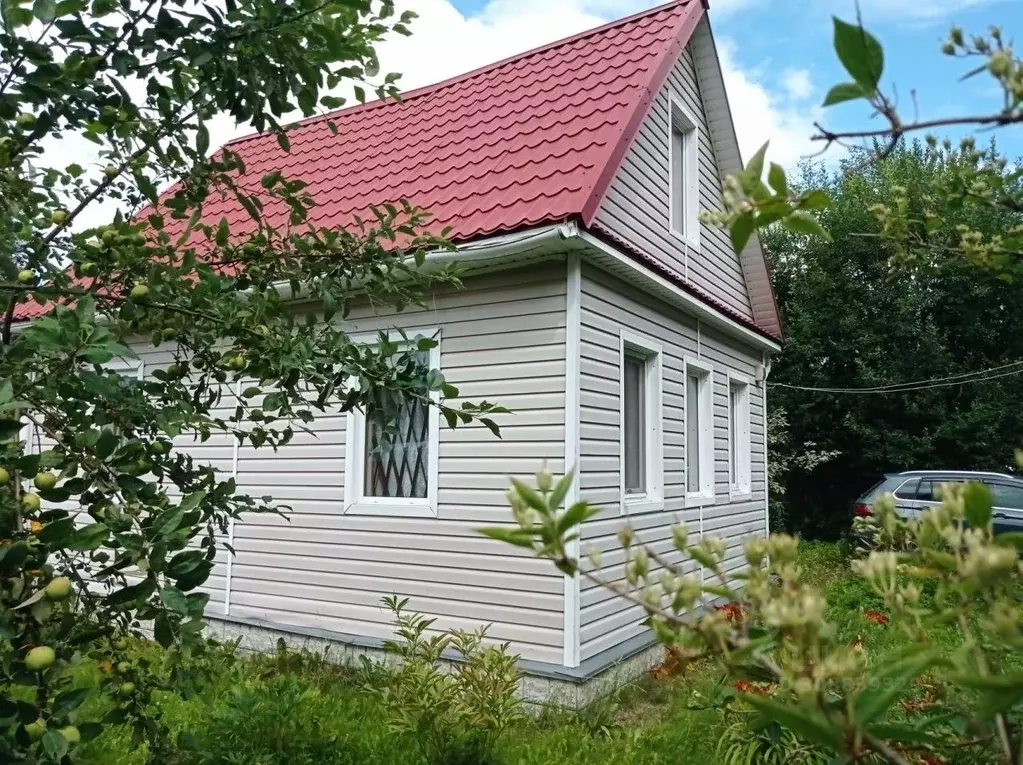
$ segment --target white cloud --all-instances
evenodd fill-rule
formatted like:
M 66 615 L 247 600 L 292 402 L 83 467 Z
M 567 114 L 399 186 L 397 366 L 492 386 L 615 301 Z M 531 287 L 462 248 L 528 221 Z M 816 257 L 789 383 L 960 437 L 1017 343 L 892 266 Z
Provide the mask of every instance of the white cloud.
M 984 6 L 1008 3 L 1010 0 L 861 0 L 860 4 L 863 14 L 865 23 L 869 25 L 870 21 L 884 19 L 926 21 L 945 21 L 951 23 L 957 13 Z M 856 8 L 853 0 L 840 0 L 845 9 L 854 14 Z
M 573 34 L 653 5 L 659 0 L 490 0 L 480 13 L 466 17 L 448 0 L 403 0 L 420 15 L 412 26 L 412 37 L 395 36 L 378 47 L 382 70 L 402 72 L 401 88 L 410 89 L 438 81 Z M 765 140 L 771 139 L 771 158 L 788 166 L 813 150 L 808 140 L 815 112 L 806 101 L 813 91 L 808 71 L 794 70 L 785 73 L 780 85 L 769 84 L 757 72 L 740 68 L 726 40 L 720 46 L 724 74 L 743 155 L 748 158 Z M 46 164 L 61 167 L 71 162 L 106 164 L 99 161 L 93 144 L 64 138 L 47 146 Z M 237 127 L 228 117 L 220 117 L 210 125 L 211 143 L 214 147 L 251 130 L 245 126 Z M 760 0 L 717 0 L 712 4 L 717 12 L 726 13 Z M 102 218 L 111 215 L 111 209 L 103 207 Z M 81 224 L 95 225 L 97 216 Z
M 813 123 L 819 116 L 820 108 L 807 99 L 813 94 L 809 73 L 801 70 L 792 70 L 783 77 L 781 90 L 769 88 L 762 80 L 763 76 L 759 70 L 744 70 L 737 65 L 734 54 L 735 46 L 729 39 L 719 40 L 718 48 L 723 74 L 742 155 L 747 159 L 767 141 L 771 141 L 768 156 L 770 160 L 788 167 L 794 166 L 799 159 L 819 151 L 820 147 L 809 139 L 814 131 Z
M 718 18 L 736 11 L 754 5 L 761 0 L 712 0 L 710 7 L 710 13 L 713 18 Z
M 809 71 L 805 69 L 788 69 L 783 73 L 782 82 L 785 91 L 790 98 L 798 101 L 802 101 L 810 98 L 814 90 Z

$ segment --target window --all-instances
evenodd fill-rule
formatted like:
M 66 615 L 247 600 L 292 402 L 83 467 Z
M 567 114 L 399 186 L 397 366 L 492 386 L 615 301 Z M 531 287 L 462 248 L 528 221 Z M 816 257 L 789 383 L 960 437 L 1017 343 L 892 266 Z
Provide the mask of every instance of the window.
M 729 384 L 729 488 L 732 497 L 751 494 L 751 459 L 749 383 L 743 379 L 731 378 Z
M 920 501 L 937 502 L 941 502 L 942 488 L 945 484 L 962 483 L 961 481 L 950 480 L 946 479 L 934 479 L 930 480 L 921 480 L 917 493 L 915 498 Z
M 712 366 L 690 359 L 686 364 L 685 405 L 685 430 L 686 486 L 687 504 L 694 505 L 713 501 L 714 495 L 712 399 L 713 373 Z
M 894 494 L 895 498 L 911 500 L 917 499 L 918 491 L 920 484 L 920 478 L 914 478 L 902 484 L 895 490 Z M 928 481 L 928 487 L 931 486 Z M 928 493 L 931 490 L 928 488 Z
M 364 467 L 363 489 L 365 496 L 375 498 L 426 499 L 429 483 L 428 472 L 430 427 L 429 418 L 429 405 L 420 399 L 411 399 L 404 402 L 399 411 L 393 433 L 386 434 L 380 422 L 372 420 L 366 420 L 364 443 Z M 428 352 L 417 354 L 419 364 L 425 371 L 430 369 Z
M 698 211 L 699 207 L 699 166 L 697 129 L 695 121 L 679 99 L 673 96 L 669 99 L 670 109 L 669 151 L 670 179 L 670 227 L 673 233 L 694 246 L 698 245 L 699 231 Z
M 1010 509 L 1023 510 L 1023 487 L 1016 486 L 1005 484 L 988 484 L 993 496 L 993 503 L 995 507 Z
M 625 443 L 625 490 L 627 495 L 645 493 L 646 489 L 646 443 L 645 382 L 646 360 L 627 350 L 624 360 L 624 378 L 623 382 Z
M 661 369 L 661 346 L 653 341 L 623 330 L 621 334 L 621 479 L 623 511 L 635 513 L 663 508 L 662 376 Z
M 361 412 L 350 412 L 347 418 L 344 502 L 345 512 L 351 514 L 377 514 L 419 516 L 436 516 L 437 504 L 439 411 L 421 399 L 407 399 L 400 407 L 395 421 L 385 432 L 380 423 Z M 424 370 L 437 369 L 440 365 L 440 346 L 416 354 Z M 421 331 L 417 334 L 439 338 L 439 334 L 435 331 Z M 375 338 L 367 338 L 365 342 L 375 342 Z

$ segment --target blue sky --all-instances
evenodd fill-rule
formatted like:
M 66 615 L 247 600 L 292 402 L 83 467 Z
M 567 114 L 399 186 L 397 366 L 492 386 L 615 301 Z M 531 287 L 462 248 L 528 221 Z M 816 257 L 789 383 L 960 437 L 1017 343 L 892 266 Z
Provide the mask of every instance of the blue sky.
M 846 79 L 832 49 L 832 13 L 851 21 L 855 15 L 854 0 L 711 0 L 711 18 L 725 64 L 726 78 L 744 152 L 770 137 L 777 156 L 788 165 L 814 148 L 806 140 L 816 118 L 835 129 L 873 126 L 863 105 L 846 105 L 822 111 L 818 108 L 829 86 Z M 905 118 L 995 111 L 1000 106 L 992 81 L 984 75 L 960 84 L 958 77 L 969 68 L 967 63 L 943 57 L 939 49 L 952 23 L 969 32 L 981 32 L 996 22 L 1010 38 L 1023 35 L 1023 3 L 1019 0 L 860 0 L 866 26 L 881 40 L 886 52 L 885 88 L 896 92 Z M 496 32 L 506 23 L 509 34 L 522 28 L 526 20 L 544 27 L 545 36 L 554 39 L 658 3 L 647 0 L 458 0 L 443 0 L 453 5 L 471 30 L 482 24 Z M 1010 128 L 997 131 L 1000 147 L 1014 157 L 1023 153 L 1023 128 Z M 543 41 L 521 34 L 523 49 Z M 419 0 L 432 6 L 441 0 Z M 502 45 L 501 55 L 508 54 L 507 45 Z M 918 112 L 911 95 L 915 89 Z

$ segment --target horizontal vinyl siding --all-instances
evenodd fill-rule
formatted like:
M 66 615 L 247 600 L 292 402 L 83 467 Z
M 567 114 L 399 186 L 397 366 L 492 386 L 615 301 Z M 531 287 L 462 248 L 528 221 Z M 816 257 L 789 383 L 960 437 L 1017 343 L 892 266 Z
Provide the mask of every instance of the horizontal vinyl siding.
M 600 576 L 613 581 L 621 579 L 624 556 L 616 536 L 625 519 L 621 514 L 619 477 L 620 431 L 619 339 L 622 328 L 646 336 L 663 346 L 664 511 L 628 516 L 638 538 L 674 562 L 682 561 L 671 542 L 671 526 L 678 521 L 687 523 L 692 539 L 698 540 L 701 522 L 705 535 L 725 538 L 729 544 L 725 566 L 732 569 L 742 566 L 741 542 L 748 536 L 765 534 L 763 395 L 755 384 L 750 389 L 752 495 L 748 501 L 731 503 L 728 488 L 728 371 L 754 378 L 759 355 L 737 342 L 697 324 L 697 320 L 643 294 L 602 271 L 586 267 L 583 271 L 581 306 L 581 348 L 580 477 L 581 497 L 600 507 L 600 513 L 583 528 L 582 550 L 596 549 L 602 553 Z M 685 508 L 684 359 L 688 356 L 713 364 L 715 504 L 702 508 Z M 642 611 L 583 578 L 581 585 L 581 658 L 585 660 L 645 630 Z M 689 561 L 685 570 L 695 572 L 697 568 Z
M 563 581 L 551 565 L 510 547 L 481 537 L 477 528 L 511 520 L 506 497 L 508 475 L 531 476 L 545 460 L 554 472 L 564 470 L 565 286 L 563 265 L 553 265 L 468 279 L 463 290 L 438 292 L 429 309 L 396 314 L 356 307 L 345 326 L 353 335 L 389 328 L 441 328 L 441 371 L 466 400 L 488 400 L 512 408 L 513 414 L 495 416 L 503 434 L 500 440 L 482 426 L 462 426 L 450 431 L 441 419 L 437 518 L 343 515 L 346 417 L 337 411 L 321 417 L 278 453 L 242 448 L 239 458 L 239 489 L 289 505 L 288 520 L 272 516 L 251 516 L 234 526 L 236 557 L 232 565 L 231 615 L 382 638 L 393 636 L 391 618 L 379 605 L 382 595 L 410 596 L 409 608 L 436 618 L 436 628 L 472 628 L 489 623 L 492 639 L 512 642 L 512 650 L 529 659 L 562 663 Z
M 696 120 L 699 134 L 700 209 L 721 210 L 722 183 L 690 48 L 686 48 L 671 71 L 665 85 L 658 94 L 622 163 L 595 218 L 596 224 L 636 247 L 648 256 L 660 260 L 680 277 L 685 279 L 748 318 L 753 316 L 741 265 L 722 229 L 701 224 L 699 251 L 692 251 L 686 243 L 672 234 L 669 225 L 669 191 L 670 179 L 668 145 L 669 115 L 669 93 L 676 95 Z

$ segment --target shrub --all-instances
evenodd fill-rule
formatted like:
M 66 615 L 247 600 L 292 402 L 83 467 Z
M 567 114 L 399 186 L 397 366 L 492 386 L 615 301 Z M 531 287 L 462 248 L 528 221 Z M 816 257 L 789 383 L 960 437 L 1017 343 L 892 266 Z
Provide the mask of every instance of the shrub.
M 482 627 L 472 632 L 457 630 L 427 635 L 435 620 L 404 611 L 409 599 L 383 598 L 383 604 L 395 615 L 397 640 L 387 642 L 386 649 L 398 662 L 387 683 L 377 692 L 385 707 L 389 729 L 413 741 L 430 765 L 483 765 L 497 761 L 497 744 L 505 730 L 523 715 L 517 692 L 520 676 L 516 667 L 517 657 L 508 653 L 506 644 L 495 646 L 484 645 L 488 628 Z M 448 671 L 442 664 L 442 656 L 449 647 L 463 658 Z
M 737 718 L 722 732 L 716 752 L 717 762 L 721 765 L 826 765 L 834 760 L 832 755 L 802 740 L 775 722 L 764 723 L 748 711 L 738 712 Z
M 588 567 L 575 557 L 569 544 L 578 538 L 580 525 L 599 510 L 582 501 L 562 510 L 573 477 L 571 472 L 555 484 L 547 470 L 537 473 L 537 489 L 514 479 L 509 496 L 517 526 L 482 530 L 486 535 L 535 552 L 569 574 L 577 574 L 644 608 L 655 636 L 690 661 L 713 656 L 737 682 L 769 681 L 772 692 L 743 691 L 743 701 L 763 716 L 841 758 L 862 760 L 865 754 L 898 765 L 937 754 L 945 758 L 976 746 L 1005 763 L 1019 764 L 1023 747 L 1019 716 L 1023 701 L 1023 676 L 1019 669 L 1023 640 L 1023 563 L 1023 533 L 992 534 L 993 498 L 989 489 L 978 483 L 943 486 L 942 504 L 909 521 L 899 518 L 890 497 L 877 503 L 878 523 L 894 537 L 912 540 L 904 552 L 876 550 L 850 565 L 860 585 L 847 593 L 848 603 L 876 625 L 903 633 L 905 641 L 868 660 L 859 644 L 828 620 L 833 612 L 817 580 L 800 563 L 798 539 L 787 535 L 748 538 L 741 544 L 747 566 L 729 570 L 729 542 L 702 536 L 693 543 L 684 524 L 672 527 L 673 552 L 649 547 L 627 523 L 618 532 L 625 559 L 622 579 L 610 580 L 599 573 L 600 553 L 590 550 Z M 955 686 L 972 700 L 964 710 L 933 701 L 928 714 L 906 721 L 904 703 L 924 677 Z M 687 557 L 710 575 L 695 577 L 684 564 Z M 726 607 L 710 608 L 711 599 L 726 599 Z
M 337 707 L 342 702 L 298 677 L 286 676 L 270 680 L 247 684 L 230 695 L 223 706 L 213 709 L 199 738 L 190 742 L 181 762 L 197 762 L 206 765 L 345 765 L 358 762 L 343 737 Z

